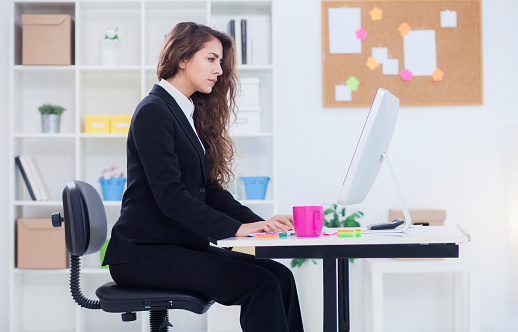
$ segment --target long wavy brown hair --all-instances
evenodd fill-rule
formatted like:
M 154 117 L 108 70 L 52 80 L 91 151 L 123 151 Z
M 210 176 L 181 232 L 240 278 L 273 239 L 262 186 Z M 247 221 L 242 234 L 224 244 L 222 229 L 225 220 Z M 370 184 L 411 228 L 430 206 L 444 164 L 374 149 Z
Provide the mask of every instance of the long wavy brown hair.
M 203 48 L 204 44 L 216 38 L 220 41 L 223 47 L 222 64 L 221 62 L 222 72 L 213 88 L 211 93 L 207 94 L 196 92 L 191 96 L 195 109 L 193 117 L 197 133 L 204 144 L 210 165 L 208 184 L 218 188 L 226 188 L 228 184 L 234 177 L 231 167 L 234 161 L 235 147 L 228 130 L 231 119 L 231 113 L 236 114 L 236 106 L 235 102 L 238 80 L 235 68 L 235 50 L 233 40 L 229 35 L 201 24 L 190 22 L 178 23 L 166 37 L 160 53 L 157 69 L 158 80 L 172 78 L 178 73 L 180 62 L 184 60 L 190 60 L 196 52 Z

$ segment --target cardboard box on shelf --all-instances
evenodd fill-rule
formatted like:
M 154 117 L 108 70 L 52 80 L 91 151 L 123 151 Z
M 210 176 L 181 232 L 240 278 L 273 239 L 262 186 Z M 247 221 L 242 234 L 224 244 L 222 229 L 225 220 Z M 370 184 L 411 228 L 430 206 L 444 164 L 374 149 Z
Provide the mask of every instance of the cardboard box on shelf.
M 50 218 L 21 218 L 17 220 L 17 268 L 22 269 L 62 269 L 68 267 L 68 252 L 66 248 L 64 227 L 54 228 Z
M 31 14 L 21 14 L 22 32 L 22 65 L 72 65 L 74 62 L 73 21 L 71 16 L 65 14 L 53 15 Z
M 409 209 L 410 216 L 412 220 L 412 224 L 416 225 L 420 224 L 428 226 L 443 226 L 446 218 L 446 211 L 438 209 Z M 397 219 L 403 219 L 404 221 L 404 216 L 402 210 L 389 209 L 389 221 Z

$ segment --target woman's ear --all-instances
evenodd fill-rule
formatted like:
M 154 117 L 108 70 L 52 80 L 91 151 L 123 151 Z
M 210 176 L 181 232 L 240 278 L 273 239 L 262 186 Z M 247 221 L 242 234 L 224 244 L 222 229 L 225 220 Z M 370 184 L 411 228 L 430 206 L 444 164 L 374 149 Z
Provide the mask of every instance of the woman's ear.
M 186 67 L 186 65 L 188 61 L 187 59 L 184 59 L 180 61 L 179 66 L 180 69 L 185 69 Z

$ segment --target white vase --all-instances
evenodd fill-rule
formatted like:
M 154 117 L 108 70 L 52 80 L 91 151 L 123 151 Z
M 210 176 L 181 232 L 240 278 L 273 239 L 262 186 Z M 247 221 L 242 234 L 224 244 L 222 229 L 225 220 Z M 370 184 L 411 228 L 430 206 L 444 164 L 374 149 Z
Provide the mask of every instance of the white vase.
M 105 39 L 102 41 L 101 54 L 101 64 L 104 66 L 115 66 L 119 65 L 120 53 L 120 43 L 118 39 Z

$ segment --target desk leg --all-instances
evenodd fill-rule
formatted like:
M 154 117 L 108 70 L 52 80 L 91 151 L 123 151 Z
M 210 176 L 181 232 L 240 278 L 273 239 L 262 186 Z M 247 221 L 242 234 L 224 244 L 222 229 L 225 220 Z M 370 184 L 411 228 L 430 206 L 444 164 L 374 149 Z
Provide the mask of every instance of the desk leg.
M 349 263 L 348 258 L 338 258 L 338 307 L 339 313 L 338 315 L 339 319 L 338 323 L 340 332 L 350 332 L 350 319 L 349 296 Z
M 336 259 L 332 258 L 324 258 L 323 261 L 323 311 L 324 309 L 323 316 L 324 320 L 323 325 L 323 332 L 337 332 L 337 298 L 336 275 Z

